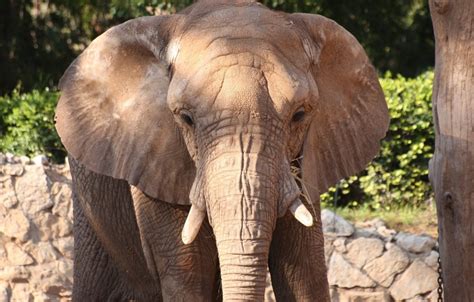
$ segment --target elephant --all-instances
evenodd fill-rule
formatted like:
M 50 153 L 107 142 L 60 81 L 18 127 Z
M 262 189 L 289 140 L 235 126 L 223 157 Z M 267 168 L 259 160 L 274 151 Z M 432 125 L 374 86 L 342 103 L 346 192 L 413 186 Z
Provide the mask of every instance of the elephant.
M 329 301 L 329 294 L 320 209 L 319 196 L 338 181 L 363 169 L 376 155 L 388 127 L 388 110 L 376 71 L 358 41 L 337 23 L 320 15 L 274 11 L 257 2 L 245 0 L 195 2 L 177 14 L 136 18 L 111 28 L 94 40 L 67 69 L 59 82 L 60 94 L 55 116 L 56 128 L 68 155 L 73 185 L 75 257 L 73 297 L 74 301 L 263 301 L 268 270 L 277 301 Z

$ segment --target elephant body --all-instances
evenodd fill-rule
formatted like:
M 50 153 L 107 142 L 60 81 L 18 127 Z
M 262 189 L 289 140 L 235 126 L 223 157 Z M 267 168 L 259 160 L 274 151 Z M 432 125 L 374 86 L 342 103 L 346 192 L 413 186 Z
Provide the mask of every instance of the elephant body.
M 131 186 L 125 181 L 94 173 L 83 166 L 73 158 L 69 158 L 74 187 L 74 223 L 75 255 L 73 300 L 78 301 L 222 301 L 222 293 L 217 250 L 212 229 L 206 220 L 198 236 L 190 246 L 181 244 L 180 233 L 190 207 L 171 204 L 151 198 Z M 314 228 L 308 229 L 298 223 L 289 213 L 278 220 L 273 236 L 268 267 L 270 271 L 275 293 L 279 301 L 323 301 L 329 299 L 324 258 L 324 243 L 320 225 Z
M 176 15 L 138 18 L 114 27 L 96 39 L 68 68 L 60 82 L 61 95 L 56 112 L 56 127 L 69 155 L 74 188 L 75 254 L 73 298 L 77 301 L 129 300 L 146 301 L 262 301 L 269 269 L 276 298 L 280 301 L 329 301 L 319 203 L 319 195 L 340 179 L 361 170 L 375 155 L 388 126 L 387 108 L 375 71 L 356 39 L 334 22 L 318 15 L 278 13 L 254 1 L 232 1 L 199 1 Z
M 69 158 L 74 187 L 74 227 L 75 249 L 74 283 L 73 298 L 78 301 L 126 301 L 130 300 L 145 301 L 182 301 L 192 298 L 197 301 L 214 301 L 218 299 L 218 266 L 217 253 L 210 226 L 205 223 L 200 234 L 192 246 L 185 246 L 181 243 L 180 233 L 189 208 L 185 206 L 175 205 L 153 199 L 134 189 L 125 181 L 94 173 L 73 159 Z

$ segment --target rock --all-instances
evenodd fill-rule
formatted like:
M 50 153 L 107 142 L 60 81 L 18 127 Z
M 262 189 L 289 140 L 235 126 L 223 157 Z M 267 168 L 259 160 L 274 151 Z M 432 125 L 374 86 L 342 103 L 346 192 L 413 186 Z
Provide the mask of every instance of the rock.
M 0 165 L 3 165 L 7 163 L 7 161 L 6 156 L 2 153 L 0 151 Z
M 33 295 L 34 302 L 58 302 L 60 301 L 58 297 L 53 295 L 49 295 L 42 292 L 34 292 Z
M 30 223 L 26 216 L 25 216 L 21 210 L 15 209 L 11 209 L 8 213 L 4 219 L 0 223 L 0 232 L 11 238 L 16 238 L 21 241 L 24 242 L 28 240 L 29 236 Z
M 413 263 L 408 268 L 393 284 L 390 288 L 390 293 L 395 300 L 403 300 L 413 298 L 418 295 L 422 295 L 431 292 L 437 288 L 437 273 L 423 262 L 421 259 L 415 259 Z
M 7 252 L 7 256 L 8 260 L 11 265 L 26 265 L 33 264 L 34 262 L 33 258 L 25 252 L 16 244 L 12 242 L 8 242 L 5 246 Z
M 345 253 L 347 252 L 346 243 L 346 238 L 337 238 L 334 242 L 334 246 L 336 251 L 338 251 L 340 253 Z
M 433 269 L 437 271 L 438 267 L 438 263 L 439 253 L 435 251 L 431 251 L 429 255 L 425 258 L 424 257 L 424 262 Z
M 47 294 L 51 294 L 57 296 L 70 291 L 72 287 L 72 283 L 70 277 L 72 278 L 72 261 L 68 262 L 64 261 L 58 261 L 54 262 L 38 265 L 31 268 L 31 277 L 29 281 L 31 284 L 35 284 L 35 289 L 39 290 Z
M 41 212 L 33 218 L 33 221 L 36 225 L 38 234 L 36 234 L 39 240 L 44 241 L 51 240 L 70 235 L 72 232 L 72 224 L 70 220 L 63 217 L 60 217 L 47 212 Z
M 18 202 L 14 188 L 13 182 L 11 176 L 7 176 L 0 179 L 0 202 L 5 208 L 9 209 L 15 207 Z
M 384 245 L 382 241 L 378 239 L 374 238 L 358 238 L 351 242 L 347 246 L 348 252 L 345 257 L 348 260 L 357 267 L 361 268 L 368 262 L 382 255 L 384 249 Z
M 409 302 L 426 302 L 426 298 L 425 300 L 422 296 L 418 295 L 414 297 L 409 299 L 404 300 L 404 301 Z
M 32 158 L 32 162 L 36 165 L 39 166 L 48 165 L 48 158 L 44 155 L 40 154 L 42 155 L 38 155 Z
M 335 237 L 330 236 L 326 236 L 324 239 L 324 250 L 326 266 L 330 265 L 329 264 L 329 260 L 334 250 L 334 246 L 333 244 L 335 240 Z
M 362 272 L 353 266 L 347 261 L 344 258 L 340 253 L 334 252 L 331 258 L 329 266 L 328 276 L 328 280 L 330 285 L 335 285 L 339 287 L 347 288 L 360 287 L 370 287 L 375 286 L 375 282 Z
M 377 227 L 376 232 L 381 236 L 387 241 L 391 241 L 394 237 L 396 235 L 396 231 L 391 229 L 389 229 L 385 226 L 379 226 L 381 227 Z
M 10 300 L 10 287 L 8 283 L 4 282 L 0 282 L 0 302 L 9 302 Z
M 355 238 L 381 238 L 381 237 L 377 232 L 375 228 L 371 227 L 369 228 L 356 228 L 354 233 L 352 237 Z
M 335 233 L 339 236 L 343 236 L 350 237 L 354 232 L 354 227 L 348 222 L 346 220 L 327 209 L 323 209 L 321 213 L 322 224 L 324 233 Z
M 365 265 L 364 269 L 371 278 L 376 281 L 381 285 L 385 287 L 389 287 L 392 283 L 395 275 L 403 271 L 408 265 L 410 260 L 403 250 L 395 245 L 391 245 L 387 251 L 380 257 L 369 262 Z
M 11 164 L 14 163 L 15 163 L 14 160 L 15 157 L 14 154 L 13 154 L 9 152 L 8 151 L 5 155 L 6 162 Z
M 438 301 L 438 292 L 436 288 L 435 290 L 434 290 L 426 297 L 427 301 Z
M 30 288 L 28 283 L 14 283 L 12 289 L 11 301 L 33 302 L 33 297 L 30 292 Z
M 7 215 L 8 213 L 8 209 L 5 207 L 0 203 L 0 226 Z M 0 230 L 0 234 L 1 236 L 1 232 Z
M 14 282 L 19 281 L 25 281 L 29 278 L 30 274 L 29 270 L 26 268 L 22 266 L 5 266 L 7 267 L 0 268 L 0 281 L 10 281 Z
M 72 285 L 73 277 L 73 260 L 71 259 L 62 259 L 56 262 L 57 268 L 57 272 L 64 275 L 67 279 Z
M 43 167 L 35 166 L 26 166 L 25 174 L 21 177 L 17 179 L 15 186 L 19 202 L 23 210 L 29 217 L 33 217 L 38 212 L 53 207 L 54 203 L 50 198 L 48 187 L 48 178 Z
M 15 176 L 19 176 L 23 175 L 24 171 L 24 169 L 23 165 L 19 164 L 9 164 L 5 165 L 2 165 L 0 168 L 0 172 L 6 175 Z
M 399 246 L 410 252 L 417 253 L 423 253 L 431 251 L 436 245 L 436 241 L 432 238 L 426 235 L 417 235 L 400 232 L 396 237 L 396 241 Z
M 382 226 L 386 226 L 386 224 L 384 220 L 380 218 L 375 218 L 370 220 L 362 222 L 357 224 L 357 227 L 364 228 L 373 228 L 375 229 Z
M 72 213 L 72 192 L 69 184 L 57 182 L 52 185 L 51 190 L 51 194 L 54 205 L 52 209 L 52 213 L 56 215 L 70 219 L 72 221 L 73 218 Z
M 7 261 L 7 254 L 6 250 L 4 246 L 5 245 L 3 241 L 2 239 L 1 241 L 1 235 L 0 238 L 0 267 L 2 267 L 6 265 Z
M 21 164 L 26 165 L 30 164 L 31 162 L 30 158 L 26 156 L 20 156 L 19 161 Z
M 65 257 L 69 259 L 73 259 L 74 251 L 74 241 L 72 237 L 63 237 L 65 238 L 60 238 L 53 242 L 54 247 Z
M 58 253 L 50 242 L 40 242 L 36 244 L 35 244 L 31 252 L 32 255 L 37 262 L 37 263 L 41 264 L 49 262 L 52 262 L 60 258 Z
M 340 290 L 339 297 L 339 301 L 350 302 L 390 302 L 391 300 L 389 295 L 386 291 L 367 292 L 355 290 Z

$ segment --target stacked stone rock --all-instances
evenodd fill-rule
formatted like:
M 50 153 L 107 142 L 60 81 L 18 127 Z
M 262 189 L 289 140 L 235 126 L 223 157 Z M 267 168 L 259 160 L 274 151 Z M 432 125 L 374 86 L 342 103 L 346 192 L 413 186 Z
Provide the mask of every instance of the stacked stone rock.
M 35 157 L 33 161 L 25 157 L 16 157 L 10 154 L 4 155 L 0 153 L 0 302 L 7 301 L 70 301 L 72 282 L 72 265 L 73 249 L 72 226 L 72 211 L 70 181 L 66 166 L 49 166 L 44 156 Z
M 0 302 L 13 301 L 69 301 L 71 296 L 73 255 L 71 186 L 68 166 L 49 165 L 45 157 L 40 156 L 33 159 L 0 154 Z M 389 229 L 379 220 L 368 222 L 356 228 L 342 218 L 327 210 L 323 210 L 322 217 L 325 235 L 325 250 L 332 301 L 437 301 L 437 262 L 436 241 L 428 236 L 399 233 Z M 275 299 L 269 284 L 266 297 L 267 302 Z
M 342 218 L 327 210 L 322 210 L 322 219 L 325 236 L 325 252 L 328 269 L 328 277 L 331 289 L 332 301 L 437 301 L 437 277 L 437 262 L 438 258 L 437 243 L 434 239 L 426 235 L 414 235 L 395 231 L 387 228 L 383 221 L 376 219 L 363 224 L 356 228 Z

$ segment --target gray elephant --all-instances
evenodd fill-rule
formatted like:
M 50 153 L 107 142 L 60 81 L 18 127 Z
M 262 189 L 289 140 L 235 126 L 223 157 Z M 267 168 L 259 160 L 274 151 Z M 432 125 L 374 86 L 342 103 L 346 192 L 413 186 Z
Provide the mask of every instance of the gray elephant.
M 276 298 L 280 301 L 329 301 L 319 203 L 319 195 L 340 179 L 360 171 L 376 154 L 388 127 L 388 110 L 375 71 L 362 48 L 353 36 L 333 21 L 318 15 L 279 13 L 251 1 L 201 1 L 174 15 L 137 18 L 112 28 L 94 40 L 66 71 L 60 83 L 61 94 L 56 113 L 56 128 L 69 154 L 74 193 L 74 226 L 75 248 L 73 298 L 77 301 L 133 300 L 142 301 L 211 301 L 216 300 L 263 301 L 266 275 L 269 268 Z M 297 166 L 298 174 L 292 173 L 292 164 Z

